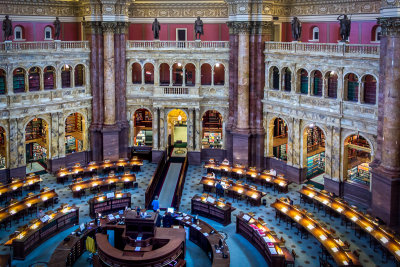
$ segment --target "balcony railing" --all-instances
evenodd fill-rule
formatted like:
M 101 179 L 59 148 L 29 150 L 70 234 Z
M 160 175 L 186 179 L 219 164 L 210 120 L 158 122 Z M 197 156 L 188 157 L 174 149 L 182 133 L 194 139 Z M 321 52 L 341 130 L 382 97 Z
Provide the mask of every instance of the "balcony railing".
M 57 50 L 67 50 L 78 49 L 89 50 L 89 41 L 41 41 L 39 42 L 4 42 L 0 43 L 0 51 L 26 51 Z
M 357 44 L 328 43 L 307 43 L 285 42 L 266 42 L 265 51 L 266 53 L 271 52 L 285 53 L 292 54 L 318 54 L 343 56 L 354 57 L 379 57 L 380 49 L 379 45 Z
M 164 95 L 185 95 L 189 94 L 189 88 L 185 87 L 164 87 Z
M 229 49 L 229 42 L 227 41 L 127 41 L 127 50 L 134 50 L 138 49 L 142 50 L 171 49 Z

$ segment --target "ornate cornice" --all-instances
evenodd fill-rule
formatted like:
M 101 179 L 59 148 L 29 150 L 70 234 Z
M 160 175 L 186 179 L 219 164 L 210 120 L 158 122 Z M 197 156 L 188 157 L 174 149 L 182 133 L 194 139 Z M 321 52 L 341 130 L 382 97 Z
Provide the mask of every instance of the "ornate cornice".
M 400 7 L 400 0 L 381 0 L 381 8 L 393 8 Z
M 79 12 L 78 6 L 79 2 L 78 0 L 65 1 L 61 0 L 25 0 L 0 0 L 0 14 L 17 15 L 26 15 L 49 16 L 78 16 Z
M 83 24 L 84 27 L 87 32 L 90 32 L 90 34 L 102 34 L 103 31 L 101 22 L 94 21 L 92 22 L 84 21 Z
M 378 23 L 381 27 L 382 31 L 381 30 L 382 36 L 400 37 L 400 17 L 393 17 L 391 18 L 378 18 Z
M 273 32 L 273 22 L 259 21 L 230 21 L 232 22 L 227 22 L 227 24 L 229 28 L 230 34 L 244 34 L 242 33 L 249 34 L 272 34 Z
M 273 33 L 273 22 L 271 21 L 264 21 L 260 22 L 258 21 L 254 21 L 256 22 L 252 22 L 252 28 L 251 33 L 254 34 L 263 34 L 272 35 Z

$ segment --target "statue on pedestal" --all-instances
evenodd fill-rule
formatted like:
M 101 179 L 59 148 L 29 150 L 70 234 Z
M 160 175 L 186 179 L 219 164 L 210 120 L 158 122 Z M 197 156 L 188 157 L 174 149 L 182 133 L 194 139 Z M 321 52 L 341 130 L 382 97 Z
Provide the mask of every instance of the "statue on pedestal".
M 159 35 L 160 29 L 161 29 L 160 24 L 157 19 L 156 17 L 152 25 L 152 29 L 154 37 L 154 39 L 158 40 L 159 39 Z
M 9 40 L 9 39 L 12 35 L 12 21 L 10 20 L 8 15 L 6 15 L 4 20 L 3 21 L 4 40 L 6 41 Z
M 196 19 L 194 27 L 195 34 L 195 38 L 196 40 L 200 40 L 201 35 L 205 34 L 204 33 L 203 28 L 203 23 L 201 19 L 199 18 L 201 17 L 197 17 L 197 21 Z
M 337 20 L 339 20 L 340 24 L 340 35 L 342 39 L 341 42 L 347 42 L 350 35 L 351 25 L 351 19 L 348 18 L 347 15 L 343 14 L 338 16 Z M 342 17 L 344 18 L 341 18 Z
M 59 40 L 61 29 L 61 25 L 60 21 L 58 17 L 56 17 L 56 19 L 53 24 L 54 26 L 55 31 L 54 38 L 55 40 Z
M 294 41 L 299 41 L 300 37 L 301 39 L 302 26 L 300 20 L 296 17 L 295 16 L 291 22 L 292 34 L 292 36 Z

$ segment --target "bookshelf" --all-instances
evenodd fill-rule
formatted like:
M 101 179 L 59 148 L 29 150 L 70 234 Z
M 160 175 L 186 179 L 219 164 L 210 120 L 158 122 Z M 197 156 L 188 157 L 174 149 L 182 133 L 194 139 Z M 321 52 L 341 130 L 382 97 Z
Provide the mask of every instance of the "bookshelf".
M 316 176 L 325 172 L 325 152 L 321 152 L 321 153 L 311 156 L 307 158 L 307 178 L 311 178 Z
M 308 77 L 306 73 L 301 75 L 301 84 L 300 93 L 303 94 L 308 94 Z
M 40 77 L 38 68 L 34 67 L 29 72 L 29 78 L 28 76 L 29 84 L 29 91 L 39 91 L 40 89 Z
M 4 95 L 6 92 L 6 76 L 4 71 L 0 69 L 0 95 Z
M 308 128 L 307 131 L 307 153 L 309 153 L 317 150 L 321 147 L 325 147 L 325 137 L 321 129 L 317 127 L 312 127 L 314 128 Z
M 313 94 L 315 95 L 322 96 L 322 88 L 323 82 L 322 78 L 318 77 L 314 77 L 314 89 Z
M 71 86 L 71 78 L 70 71 L 68 70 L 63 70 L 61 73 L 61 78 L 62 88 L 70 88 Z
M 82 133 L 83 131 L 82 118 L 81 114 L 77 113 L 74 113 L 67 117 L 65 127 L 66 136 L 65 139 L 66 152 L 67 154 L 75 152 L 78 152 L 83 150 L 83 138 Z
M 44 89 L 46 90 L 50 90 L 55 88 L 55 81 L 54 83 L 55 77 L 55 73 L 53 68 L 46 67 L 44 74 Z
M 354 81 L 348 81 L 348 85 L 347 100 L 350 101 L 358 101 L 358 92 L 359 86 L 358 82 Z
M 84 84 L 84 66 L 80 64 L 75 67 L 75 86 L 83 86 Z
M 14 71 L 13 80 L 13 89 L 14 93 L 21 93 L 25 92 L 25 74 L 23 70 L 22 69 L 18 69 Z

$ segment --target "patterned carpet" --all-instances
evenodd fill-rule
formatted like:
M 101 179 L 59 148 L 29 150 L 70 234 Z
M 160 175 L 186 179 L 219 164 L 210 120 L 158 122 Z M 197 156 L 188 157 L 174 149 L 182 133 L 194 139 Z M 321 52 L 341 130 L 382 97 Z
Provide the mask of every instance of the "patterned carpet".
M 258 188 L 267 193 L 266 199 L 267 206 L 252 207 L 243 201 L 233 202 L 233 206 L 238 209 L 232 214 L 237 215 L 240 211 L 247 212 L 251 211 L 266 221 L 269 227 L 286 240 L 286 247 L 290 250 L 294 249 L 297 253 L 296 266 L 319 266 L 319 260 L 320 244 L 310 235 L 309 239 L 301 239 L 296 233 L 295 228 L 291 229 L 284 223 L 278 223 L 275 219 L 275 210 L 269 206 L 278 197 L 287 195 L 275 192 L 271 189 L 264 189 Z M 302 207 L 313 213 L 317 220 L 336 230 L 342 240 L 350 242 L 352 251 L 357 250 L 360 254 L 360 260 L 363 266 L 395 266 L 394 262 L 383 263 L 381 253 L 378 249 L 375 253 L 369 246 L 369 240 L 365 237 L 358 238 L 350 228 L 346 229 L 339 218 L 333 218 L 325 217 L 323 212 L 314 211 L 312 206 L 302 204 Z M 233 223 L 225 227 L 208 219 L 201 218 L 226 235 L 231 257 L 231 266 L 235 267 L 252 266 L 267 266 L 265 261 L 254 247 L 243 237 L 235 233 L 235 218 L 232 218 Z M 87 202 L 92 195 L 88 195 L 81 199 L 72 197 L 72 193 L 66 185 L 56 184 L 56 178 L 48 173 L 42 176 L 44 185 L 56 189 L 60 199 L 60 203 L 54 207 L 57 207 L 62 203 L 77 204 L 80 208 L 80 223 L 90 221 Z M 203 189 L 199 182 L 205 171 L 201 166 L 191 166 L 188 169 L 180 210 L 184 212 L 190 213 L 190 199 L 196 194 L 201 194 Z M 63 238 L 77 227 L 72 227 L 47 241 L 36 249 L 23 261 L 13 261 L 13 266 L 27 266 L 35 262 L 47 262 L 53 250 Z M 138 188 L 126 190 L 132 193 L 132 206 L 144 204 L 144 194 L 148 183 L 156 168 L 156 164 L 145 162 L 141 172 L 137 173 Z M 206 256 L 198 247 L 189 243 L 186 258 L 188 267 L 197 266 L 211 266 Z M 11 229 L 0 230 L 0 243 L 6 242 L 10 234 L 19 227 L 29 222 L 33 217 L 27 217 L 24 222 L 14 223 Z M 295 204 L 300 204 L 299 185 L 291 184 L 288 194 Z M 88 266 L 86 262 L 87 253 L 85 253 L 74 266 Z M 0 253 L 4 254 L 10 252 L 8 247 L 0 246 Z

